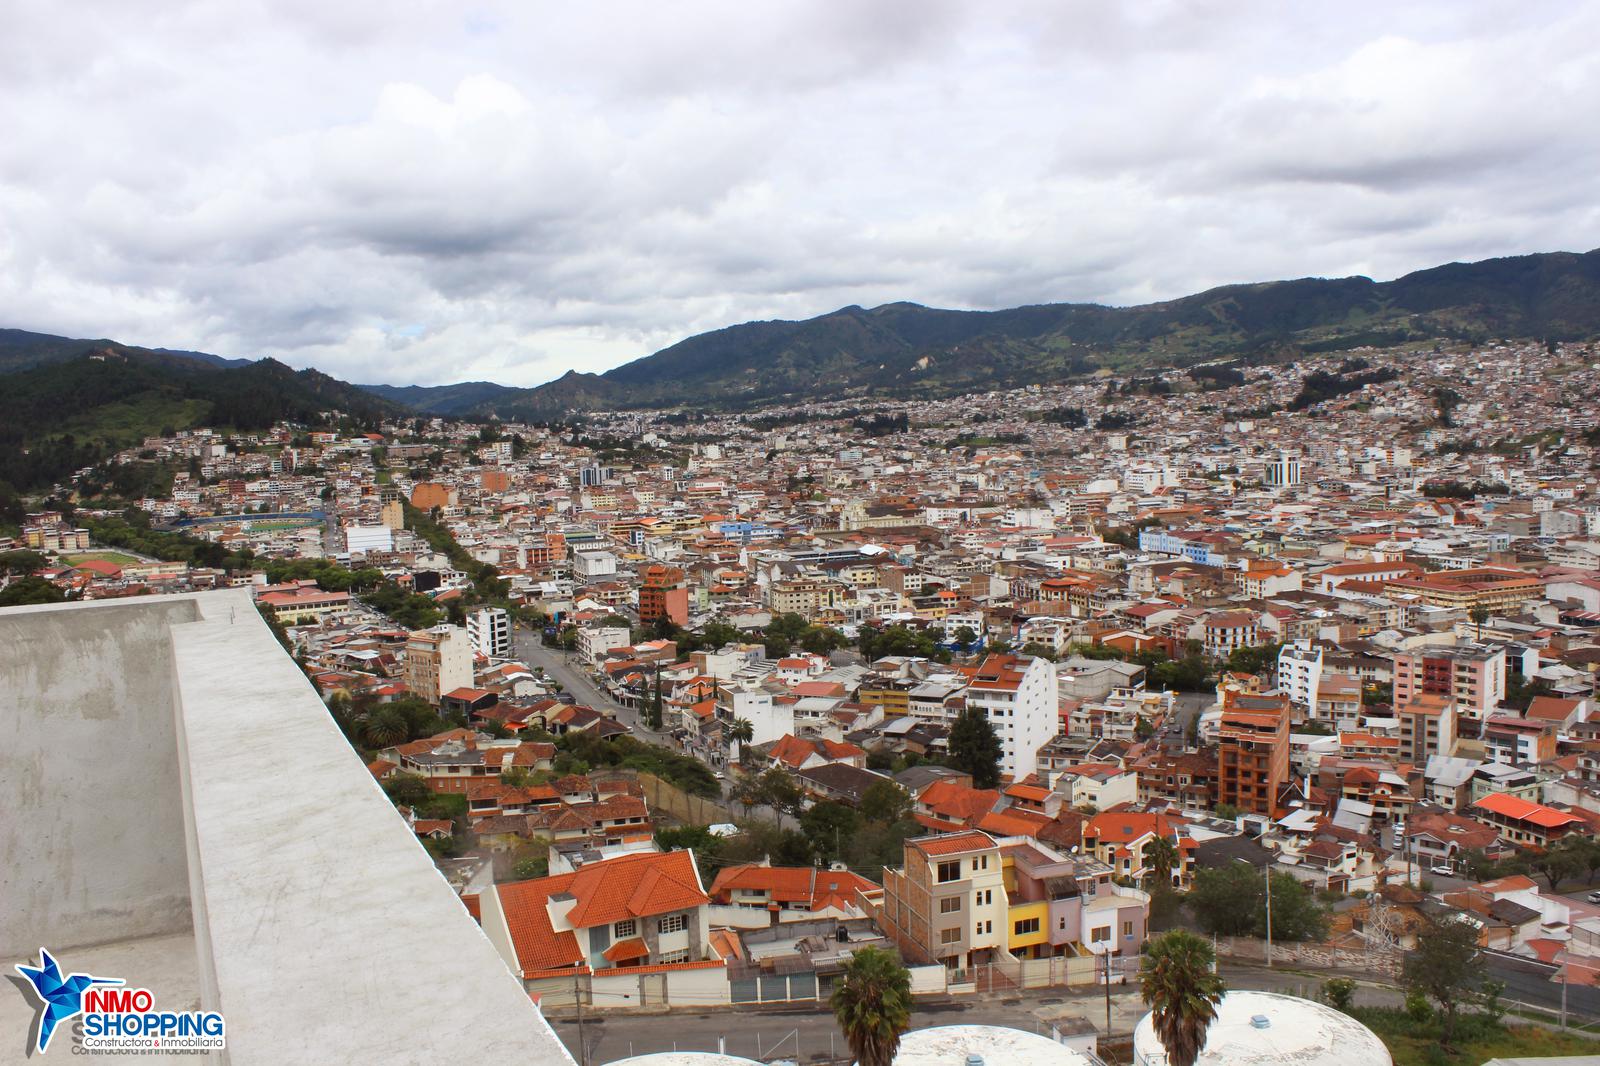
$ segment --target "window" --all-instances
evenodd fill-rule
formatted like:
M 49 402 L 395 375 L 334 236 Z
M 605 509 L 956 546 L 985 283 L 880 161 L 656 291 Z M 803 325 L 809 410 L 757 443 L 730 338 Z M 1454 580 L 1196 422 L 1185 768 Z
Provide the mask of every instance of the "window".
M 1058 929 L 1062 930 L 1066 930 L 1066 920 L 1065 916 L 1061 916 L 1058 920 Z
M 959 928 L 949 928 L 940 930 L 940 944 L 951 944 L 956 943 L 960 940 L 961 932 Z
M 684 931 L 687 926 L 687 919 L 685 915 L 680 914 L 658 919 L 658 933 L 668 933 Z
M 979 935 L 987 933 L 992 933 L 993 925 L 992 921 L 975 923 L 974 930 L 975 935 Z
M 664 953 L 659 956 L 659 964 L 665 964 L 680 963 L 689 961 L 689 951 L 686 949 Z
M 939 862 L 937 870 L 937 883 L 946 883 L 955 881 L 960 878 L 960 860 Z
M 941 898 L 940 903 L 940 913 L 951 913 L 960 911 L 962 908 L 962 898 L 958 896 Z
M 633 918 L 616 922 L 614 930 L 615 936 L 619 939 L 636 935 L 636 922 Z
M 1094 928 L 1091 932 L 1090 943 L 1102 943 L 1111 940 L 1111 930 L 1108 925 L 1107 927 Z
M 1122 924 L 1122 935 L 1125 937 L 1131 937 L 1133 934 L 1133 921 L 1124 921 Z
M 1028 934 L 1037 933 L 1040 928 L 1040 919 L 1036 917 L 1020 920 L 1014 923 L 1014 935 L 1018 936 Z

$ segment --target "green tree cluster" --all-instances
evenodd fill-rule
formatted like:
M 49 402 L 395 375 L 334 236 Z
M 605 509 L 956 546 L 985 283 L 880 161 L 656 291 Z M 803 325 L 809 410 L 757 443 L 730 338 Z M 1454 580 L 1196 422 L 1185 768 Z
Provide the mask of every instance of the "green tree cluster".
M 1267 921 L 1265 883 L 1260 869 L 1245 863 L 1235 863 L 1221 867 L 1196 871 L 1193 889 L 1187 898 L 1189 908 L 1204 931 L 1223 935 L 1265 937 Z M 1319 940 L 1327 934 L 1327 912 L 1308 887 L 1288 874 L 1275 872 L 1271 875 L 1272 895 L 1272 933 L 1275 941 Z

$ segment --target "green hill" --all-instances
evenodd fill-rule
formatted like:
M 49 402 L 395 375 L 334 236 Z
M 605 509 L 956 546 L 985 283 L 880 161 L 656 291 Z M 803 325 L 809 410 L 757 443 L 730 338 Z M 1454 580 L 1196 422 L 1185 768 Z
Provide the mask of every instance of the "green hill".
M 147 361 L 180 367 L 198 365 L 208 367 L 241 367 L 249 365 L 250 360 L 226 358 L 206 353 L 166 349 L 149 349 L 126 345 L 107 339 L 90 340 L 70 338 L 15 329 L 0 329 L 0 373 L 23 370 L 78 358 L 91 351 L 117 352 Z
M 259 431 L 285 419 L 316 425 L 343 414 L 366 424 L 399 410 L 394 404 L 314 370 L 297 371 L 266 359 L 239 367 L 214 367 L 179 358 L 155 358 L 116 347 L 6 375 L 0 394 L 0 481 L 24 491 L 46 487 L 74 471 L 153 435 L 203 426 Z
M 508 392 L 471 410 L 504 418 L 545 418 L 595 408 L 687 404 L 724 408 L 855 395 L 934 396 L 1058 381 L 1099 370 L 1186 365 L 1223 356 L 1278 356 L 1438 339 L 1478 341 L 1504 337 L 1573 340 L 1600 337 L 1600 250 L 1582 254 L 1550 253 L 1436 267 L 1382 283 L 1364 277 L 1297 280 L 1226 286 L 1168 302 L 1125 308 L 1088 304 L 1049 304 L 989 312 L 946 310 L 899 302 L 870 309 L 852 306 L 805 321 L 750 322 L 699 335 L 600 375 L 572 373 L 538 388 Z

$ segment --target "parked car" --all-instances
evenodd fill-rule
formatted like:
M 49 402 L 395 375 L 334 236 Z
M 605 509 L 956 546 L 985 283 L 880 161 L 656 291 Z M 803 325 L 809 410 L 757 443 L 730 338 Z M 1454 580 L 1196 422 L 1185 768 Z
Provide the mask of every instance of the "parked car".
M 1586 898 L 1588 902 L 1595 904 L 1600 904 L 1600 891 L 1589 892 Z
M 1442 876 L 1452 876 L 1454 872 L 1452 866 L 1447 863 L 1441 863 L 1431 867 L 1431 873 Z

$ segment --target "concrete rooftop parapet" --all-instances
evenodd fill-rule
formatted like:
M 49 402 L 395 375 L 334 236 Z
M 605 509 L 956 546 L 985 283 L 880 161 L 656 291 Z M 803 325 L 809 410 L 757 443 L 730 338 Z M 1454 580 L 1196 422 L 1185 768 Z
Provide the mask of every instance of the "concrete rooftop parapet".
M 217 1060 L 237 1064 L 493 1061 L 569 1064 L 573 1061 L 338 730 L 311 685 L 277 643 L 244 589 L 194 595 L 0 610 L 0 734 L 24 742 L 0 758 L 2 807 L 23 817 L 0 819 L 6 917 L 0 924 L 7 959 L 48 947 L 163 936 L 193 932 L 200 1003 L 227 1019 L 227 1049 Z M 71 891 L 49 896 L 48 880 Z

